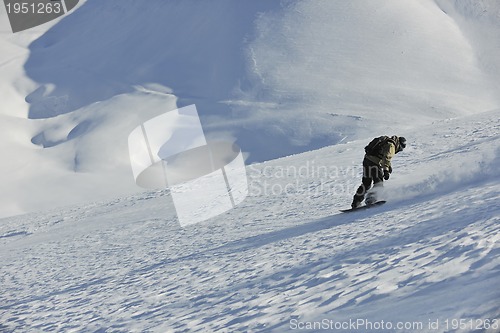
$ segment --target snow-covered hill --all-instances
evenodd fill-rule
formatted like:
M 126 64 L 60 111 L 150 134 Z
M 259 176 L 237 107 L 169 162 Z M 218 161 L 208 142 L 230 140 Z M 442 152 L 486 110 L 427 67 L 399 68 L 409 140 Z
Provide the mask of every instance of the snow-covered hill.
M 195 102 L 208 136 L 236 140 L 251 162 L 268 160 L 344 142 L 372 137 L 386 131 L 395 133 L 436 120 L 488 111 L 499 107 L 499 5 L 497 1 L 401 1 L 387 0 L 380 3 L 320 1 L 232 1 L 220 0 L 208 2 L 154 0 L 146 3 L 128 0 L 86 0 L 70 14 L 57 21 L 16 34 L 10 32 L 5 11 L 0 10 L 0 61 L 2 74 L 0 78 L 0 147 L 3 157 L 0 167 L 0 217 L 68 204 L 139 193 L 131 175 L 126 143 L 129 132 L 148 118 Z
M 169 192 L 159 191 L 0 220 L 2 303 L 0 307 L 0 328 L 5 332 L 284 332 L 317 325 L 344 332 L 498 332 L 500 289 L 499 207 L 500 184 L 498 180 L 500 110 L 468 117 L 435 122 L 432 126 L 416 128 L 407 132 L 409 147 L 395 157 L 393 177 L 385 184 L 387 205 L 366 211 L 344 214 L 337 210 L 347 206 L 360 177 L 358 163 L 362 157 L 363 140 L 352 142 L 249 166 L 250 196 L 235 209 L 207 221 L 184 228 L 179 227 Z
M 255 332 L 318 331 L 325 328 L 341 332 L 500 332 L 499 166 L 500 138 L 500 4 L 497 0 L 333 1 L 304 1 L 86 0 L 67 17 L 12 35 L 4 10 L 0 10 L 0 250 L 0 332 Z M 178 221 L 169 189 L 145 192 L 134 184 L 126 143 L 130 131 L 153 117 L 189 104 L 196 104 L 207 137 L 236 141 L 246 155 L 250 195 L 232 210 L 201 223 L 181 228 Z M 382 194 L 387 204 L 368 210 L 343 215 L 339 209 L 348 207 L 360 179 L 363 148 L 375 135 L 405 135 L 409 146 L 394 158 L 394 171 Z

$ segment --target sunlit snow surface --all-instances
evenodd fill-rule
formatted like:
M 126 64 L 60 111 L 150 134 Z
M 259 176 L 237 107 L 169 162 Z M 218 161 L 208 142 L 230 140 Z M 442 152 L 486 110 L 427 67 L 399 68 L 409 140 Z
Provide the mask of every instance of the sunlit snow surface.
M 445 319 L 499 319 L 499 185 L 498 179 L 499 111 L 468 118 L 437 122 L 431 127 L 408 131 L 409 148 L 395 157 L 393 178 L 385 185 L 387 205 L 357 213 L 343 214 L 337 210 L 348 206 L 350 194 L 341 188 L 352 189 L 359 180 L 358 170 L 349 162 L 361 158 L 362 140 L 247 167 L 251 193 L 237 208 L 205 222 L 183 228 L 179 226 L 168 191 L 149 192 L 129 197 L 0 220 L 2 300 L 0 317 L 4 330 L 47 331 L 122 331 L 126 332 L 287 331 L 297 325 L 312 321 L 332 320 L 340 322 L 361 319 L 377 322 L 441 322 L 438 332 L 445 332 Z M 405 331 L 435 332 L 417 329 Z
M 15 35 L 10 32 L 4 11 L 0 9 L 0 162 L 0 216 L 19 215 L 0 219 L 0 332 L 285 332 L 316 323 L 338 325 L 352 321 L 415 325 L 408 329 L 386 328 L 381 332 L 497 332 L 500 318 L 499 197 L 500 104 L 499 99 L 499 6 L 497 1 L 334 1 L 246 2 L 242 7 L 231 1 L 192 2 L 88 0 L 63 19 Z M 206 221 L 181 228 L 169 190 L 143 191 L 134 184 L 126 139 L 134 128 L 154 117 L 190 103 L 197 106 L 207 138 L 235 140 L 253 163 L 246 166 L 249 196 L 234 209 Z M 363 148 L 372 137 L 384 134 L 406 136 L 409 146 L 393 160 L 394 171 L 381 196 L 389 202 L 369 210 L 342 215 L 360 181 Z M 337 329 L 331 331 L 371 331 L 365 327 Z

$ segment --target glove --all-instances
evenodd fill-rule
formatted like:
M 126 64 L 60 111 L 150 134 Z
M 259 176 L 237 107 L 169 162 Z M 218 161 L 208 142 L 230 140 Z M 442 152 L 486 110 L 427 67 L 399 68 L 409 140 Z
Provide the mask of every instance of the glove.
M 390 171 L 388 170 L 384 170 L 384 180 L 389 180 L 390 176 Z

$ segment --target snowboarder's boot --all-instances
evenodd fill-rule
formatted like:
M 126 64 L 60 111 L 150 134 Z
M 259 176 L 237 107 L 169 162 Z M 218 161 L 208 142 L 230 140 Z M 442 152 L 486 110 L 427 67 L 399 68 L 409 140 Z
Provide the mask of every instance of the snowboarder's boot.
M 375 193 L 372 192 L 368 193 L 365 201 L 366 206 L 367 205 L 371 205 L 378 201 L 377 200 Z
M 355 209 L 360 207 L 364 198 L 359 196 L 355 195 L 353 199 L 353 201 L 351 205 L 351 208 Z
M 354 209 L 361 207 L 361 203 L 359 202 L 354 202 L 351 204 L 351 208 Z

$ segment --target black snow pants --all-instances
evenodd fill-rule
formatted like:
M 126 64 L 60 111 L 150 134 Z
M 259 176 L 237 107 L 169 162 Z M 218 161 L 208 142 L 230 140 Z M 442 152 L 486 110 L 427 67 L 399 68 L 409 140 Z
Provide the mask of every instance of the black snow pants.
M 368 159 L 364 157 L 363 164 L 363 172 L 362 183 L 357 190 L 354 196 L 353 201 L 353 205 L 357 205 L 361 203 L 365 198 L 367 191 L 371 188 L 372 184 L 376 187 L 383 186 L 384 175 L 383 170 L 379 165 Z M 367 198 L 367 203 L 369 200 L 371 204 L 376 201 L 376 197 Z

